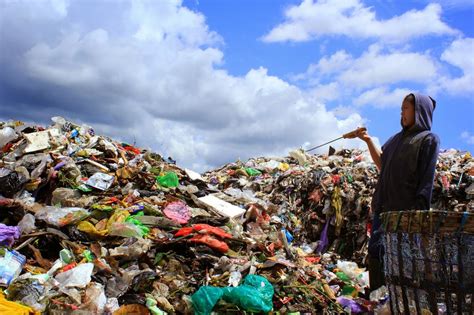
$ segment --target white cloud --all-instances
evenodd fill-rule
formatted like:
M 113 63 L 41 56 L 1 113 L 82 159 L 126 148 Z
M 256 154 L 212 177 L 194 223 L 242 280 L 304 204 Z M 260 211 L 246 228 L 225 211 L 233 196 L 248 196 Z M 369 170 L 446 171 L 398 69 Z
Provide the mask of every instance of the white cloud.
M 323 56 L 318 62 L 311 64 L 305 72 L 294 76 L 300 80 L 305 80 L 312 86 L 307 93 L 322 101 L 331 101 L 346 97 L 350 97 L 354 101 L 348 102 L 357 106 L 368 105 L 378 108 L 394 107 L 398 106 L 405 95 L 411 93 L 409 89 L 395 86 L 408 86 L 416 84 L 423 85 L 438 80 L 439 73 L 438 64 L 434 58 L 428 53 L 410 52 L 394 49 L 388 50 L 379 45 L 373 44 L 358 57 L 341 50 L 329 56 Z
M 338 99 L 340 95 L 340 87 L 338 83 L 336 82 L 332 82 L 328 84 L 322 84 L 318 85 L 313 88 L 309 89 L 307 93 L 309 96 L 320 102 L 331 101 Z
M 462 132 L 461 137 L 466 143 L 470 145 L 474 145 L 474 135 L 467 131 L 463 131 L 465 132 Z
M 368 105 L 376 108 L 399 107 L 401 106 L 401 103 L 405 96 L 414 92 L 407 89 L 403 89 L 397 88 L 390 91 L 387 86 L 382 86 L 366 91 L 361 94 L 354 100 L 354 104 L 359 106 Z
M 362 117 L 355 113 L 340 119 L 315 98 L 307 95 L 298 88 L 274 76 L 270 76 L 264 68 L 250 69 L 245 76 L 232 76 L 222 69 L 224 54 L 218 47 L 221 41 L 218 35 L 209 30 L 202 15 L 183 7 L 179 0 L 134 3 L 130 6 L 124 6 L 103 16 L 101 27 L 80 24 L 73 32 L 62 32 L 61 29 L 71 29 L 70 21 L 65 17 L 54 33 L 43 33 L 42 39 L 23 37 L 25 47 L 17 57 L 3 56 L 5 63 L 15 64 L 15 70 L 4 76 L 10 79 L 2 82 L 5 93 L 3 97 L 8 106 L 0 108 L 0 116 L 46 120 L 48 116 L 63 115 L 92 125 L 100 132 L 130 142 L 135 139 L 138 146 L 147 146 L 177 159 L 179 164 L 201 170 L 241 158 L 262 155 L 285 155 L 289 148 L 295 148 L 304 143 L 318 143 L 337 136 L 361 124 Z M 81 12 L 65 12 L 76 17 L 78 24 L 89 20 L 77 18 Z M 125 31 L 120 32 L 106 26 L 120 24 Z M 29 27 L 41 30 L 44 25 L 32 23 Z M 347 147 L 358 146 L 355 142 L 347 141 Z M 332 94 L 330 86 L 325 96 Z
M 345 50 L 341 50 L 328 57 L 325 56 L 319 60 L 317 64 L 311 64 L 308 68 L 306 74 L 310 76 L 316 74 L 319 76 L 330 75 L 341 71 L 349 67 L 354 61 L 351 55 L 344 51 Z
M 171 37 L 187 46 L 209 44 L 213 44 L 222 40 L 218 34 L 209 30 L 203 15 L 198 12 L 194 12 L 182 6 L 182 0 L 156 1 L 149 0 L 137 1 L 132 2 L 131 15 L 131 19 L 138 27 L 135 37 L 144 40 L 151 40 L 162 41 L 166 38 L 169 41 Z
M 459 33 L 441 20 L 442 7 L 438 4 L 430 4 L 421 10 L 412 10 L 385 20 L 378 19 L 373 9 L 364 5 L 360 0 L 304 0 L 298 5 L 289 7 L 285 12 L 285 21 L 275 27 L 263 37 L 263 41 L 270 42 L 295 41 L 296 42 L 307 41 L 327 35 L 334 35 L 347 36 L 353 38 L 376 38 L 388 41 L 400 42 L 427 35 L 453 35 Z
M 457 94 L 474 93 L 474 38 L 461 38 L 463 39 L 458 39 L 452 42 L 450 46 L 445 50 L 441 56 L 441 60 L 442 60 L 462 70 L 462 76 L 454 78 L 448 76 L 441 78 L 440 83 L 443 88 L 448 92 L 452 94 Z
M 387 84 L 403 82 L 416 82 L 423 83 L 435 77 L 437 68 L 434 60 L 428 54 L 411 52 L 395 51 L 386 53 L 382 52 L 381 46 L 376 45 L 372 45 L 368 50 L 358 58 L 344 71 L 337 77 L 347 85 L 358 88 L 364 88 Z

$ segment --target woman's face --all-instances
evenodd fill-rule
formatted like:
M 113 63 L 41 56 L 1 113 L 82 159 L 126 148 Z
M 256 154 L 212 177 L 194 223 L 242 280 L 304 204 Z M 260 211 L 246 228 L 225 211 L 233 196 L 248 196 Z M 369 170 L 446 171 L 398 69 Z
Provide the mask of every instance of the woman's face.
M 401 123 L 404 128 L 408 128 L 412 127 L 415 123 L 415 107 L 412 103 L 405 99 L 402 104 L 401 111 Z

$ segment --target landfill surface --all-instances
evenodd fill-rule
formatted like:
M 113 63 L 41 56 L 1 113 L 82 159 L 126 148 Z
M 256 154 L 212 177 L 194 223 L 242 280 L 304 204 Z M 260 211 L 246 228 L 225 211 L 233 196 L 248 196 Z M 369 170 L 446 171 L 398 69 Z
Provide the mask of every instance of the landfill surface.
M 264 157 L 235 162 L 202 174 L 177 166 L 173 160 L 152 152 L 96 134 L 91 126 L 75 124 L 60 117 L 52 117 L 53 124 L 46 128 L 14 121 L 0 123 L 0 313 L 35 314 L 148 314 L 270 313 L 382 313 L 387 306 L 387 291 L 382 288 L 369 294 L 369 278 L 366 270 L 367 246 L 371 228 L 369 221 L 371 197 L 377 181 L 377 171 L 367 152 L 356 150 L 343 150 L 324 155 L 308 155 L 302 150 L 291 151 L 287 157 Z M 432 208 L 454 211 L 474 211 L 474 161 L 469 152 L 447 150 L 440 154 L 436 174 Z

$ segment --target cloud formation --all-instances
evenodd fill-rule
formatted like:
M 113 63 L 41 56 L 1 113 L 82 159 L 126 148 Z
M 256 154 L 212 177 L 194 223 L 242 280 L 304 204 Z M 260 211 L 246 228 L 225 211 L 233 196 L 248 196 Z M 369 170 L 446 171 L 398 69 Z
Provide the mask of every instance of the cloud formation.
M 372 38 L 395 42 L 401 42 L 427 35 L 454 35 L 459 32 L 441 20 L 442 7 L 438 4 L 430 4 L 421 10 L 410 10 L 400 15 L 385 19 L 378 19 L 373 8 L 365 6 L 361 0 L 304 0 L 298 5 L 291 6 L 284 11 L 285 19 L 282 23 L 276 26 L 262 38 L 266 42 L 283 42 L 287 41 L 300 42 L 312 40 L 324 36 L 346 36 L 352 38 Z
M 357 112 L 340 119 L 322 103 L 308 96 L 299 88 L 277 77 L 269 75 L 265 68 L 249 69 L 245 76 L 233 76 L 223 69 L 224 55 L 220 47 L 224 40 L 206 25 L 204 15 L 184 7 L 179 0 L 124 2 L 112 11 L 99 10 L 100 19 L 84 16 L 86 2 L 49 1 L 36 14 L 23 3 L 9 3 L 0 17 L 2 29 L 35 30 L 31 35 L 24 31 L 22 41 L 14 41 L 14 34 L 2 34 L 2 43 L 15 54 L 2 54 L 0 62 L 6 73 L 0 77 L 0 118 L 24 119 L 47 124 L 50 116 L 60 115 L 94 126 L 98 131 L 128 142 L 133 142 L 173 157 L 181 164 L 201 171 L 240 158 L 263 155 L 284 155 L 291 149 L 324 141 L 337 136 L 360 125 L 363 120 Z M 362 145 L 355 140 L 338 144 L 350 147 Z M 5 15 L 23 16 L 23 24 Z

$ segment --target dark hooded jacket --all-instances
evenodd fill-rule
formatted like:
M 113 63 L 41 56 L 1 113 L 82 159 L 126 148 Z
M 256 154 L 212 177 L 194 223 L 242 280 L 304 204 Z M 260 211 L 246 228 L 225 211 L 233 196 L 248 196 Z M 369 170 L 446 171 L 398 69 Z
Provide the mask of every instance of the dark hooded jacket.
M 432 118 L 436 103 L 429 96 L 414 94 L 415 102 L 415 125 L 408 129 L 404 129 L 390 138 L 382 147 L 382 165 L 377 186 L 373 197 L 372 208 L 374 213 L 373 232 L 369 245 L 369 251 L 372 257 L 380 257 L 381 253 L 380 238 L 380 213 L 387 211 L 396 211 L 416 209 L 421 210 L 430 208 L 435 171 L 440 142 L 438 136 L 431 132 Z

